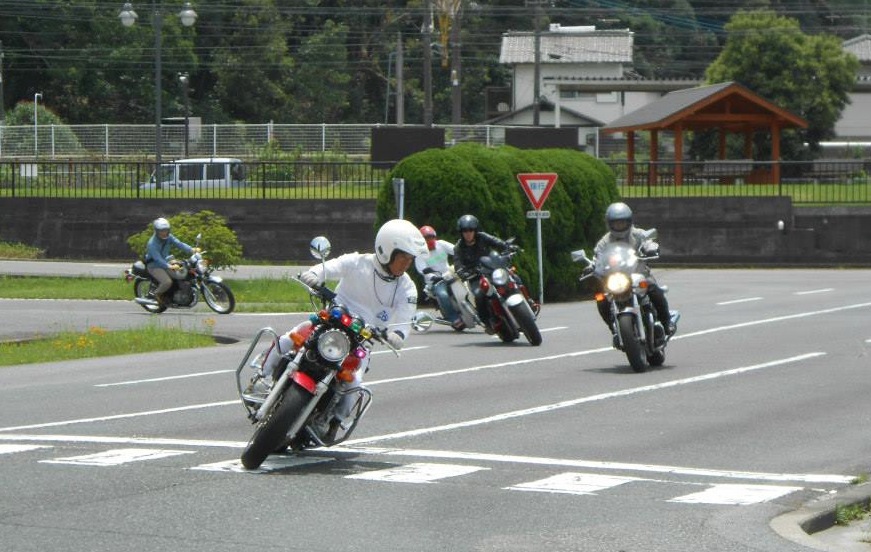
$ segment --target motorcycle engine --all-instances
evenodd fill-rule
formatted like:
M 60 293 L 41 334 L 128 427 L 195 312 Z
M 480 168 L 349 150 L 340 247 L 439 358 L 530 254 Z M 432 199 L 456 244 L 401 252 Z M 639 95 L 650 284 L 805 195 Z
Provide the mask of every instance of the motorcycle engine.
M 173 302 L 178 305 L 193 307 L 197 302 L 197 297 L 190 282 L 184 281 L 178 282 L 178 287 L 173 296 Z

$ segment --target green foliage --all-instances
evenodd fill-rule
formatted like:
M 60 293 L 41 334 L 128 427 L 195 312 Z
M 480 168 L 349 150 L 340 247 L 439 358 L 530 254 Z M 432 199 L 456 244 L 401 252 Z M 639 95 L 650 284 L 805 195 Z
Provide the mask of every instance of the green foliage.
M 0 258 L 7 259 L 37 259 L 42 257 L 46 253 L 38 248 L 15 242 L 0 242 Z
M 196 244 L 196 235 L 202 235 L 198 245 L 205 251 L 205 256 L 214 268 L 232 268 L 242 260 L 242 248 L 238 241 L 236 234 L 227 226 L 224 218 L 211 211 L 205 210 L 195 213 L 181 213 L 171 216 L 159 215 L 155 216 L 164 216 L 171 222 L 172 234 L 182 241 L 192 246 Z M 126 242 L 137 256 L 143 256 L 148 239 L 153 235 L 153 229 L 150 220 L 145 230 L 129 237 Z
M 551 218 L 542 221 L 542 233 L 545 288 L 548 300 L 563 300 L 577 297 L 580 291 L 576 281 L 579 268 L 571 262 L 569 252 L 575 249 L 592 247 L 604 231 L 603 214 L 607 205 L 618 198 L 614 175 L 606 165 L 584 153 L 564 149 L 542 150 L 521 150 L 508 146 L 489 148 L 474 144 L 464 144 L 448 149 L 430 149 L 405 158 L 389 173 L 381 190 L 376 211 L 378 225 L 396 216 L 397 210 L 392 184 L 392 178 L 403 178 L 405 182 L 404 217 L 419 226 L 427 224 L 436 228 L 441 238 L 453 242 L 459 239 L 456 229 L 456 220 L 468 212 L 479 218 L 483 230 L 502 238 L 517 237 L 516 243 L 525 250 L 516 259 L 518 269 L 534 296 L 538 294 L 538 280 L 536 223 L 524 215 L 531 207 L 516 178 L 519 173 L 554 172 L 560 175 L 543 208 L 551 212 Z
M 844 52 L 837 37 L 829 35 L 808 35 L 802 32 L 798 21 L 792 18 L 779 16 L 773 11 L 739 11 L 726 26 L 728 39 L 720 55 L 707 69 L 706 80 L 710 83 L 736 81 L 777 105 L 806 119 L 810 127 L 805 131 L 784 131 L 781 150 L 783 159 L 802 159 L 803 142 L 809 143 L 812 151 L 818 151 L 819 142 L 833 137 L 835 124 L 849 100 L 849 94 L 855 83 L 858 60 L 851 54 Z M 759 135 L 756 145 L 758 158 L 770 158 L 770 140 Z M 710 150 L 713 146 L 709 143 L 705 149 Z
M 34 154 L 36 144 L 44 155 L 52 144 L 65 151 L 80 152 L 84 150 L 78 138 L 60 117 L 43 105 L 38 103 L 34 114 L 34 101 L 21 101 L 7 114 L 6 125 L 11 126 L 34 126 L 34 116 L 36 116 L 36 125 L 37 137 L 30 133 L 22 134 L 19 140 L 5 140 L 3 154 L 11 156 L 29 156 Z M 33 143 L 36 138 L 37 144 Z

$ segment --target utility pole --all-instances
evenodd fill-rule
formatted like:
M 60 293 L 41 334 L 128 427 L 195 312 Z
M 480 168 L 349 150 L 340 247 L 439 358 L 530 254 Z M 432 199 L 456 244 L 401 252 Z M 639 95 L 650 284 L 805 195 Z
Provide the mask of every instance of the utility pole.
M 397 81 L 396 88 L 396 124 L 400 126 L 404 125 L 404 93 L 403 70 L 403 44 L 401 32 L 397 34 L 396 74 Z
M 452 124 L 458 125 L 461 121 L 461 89 L 460 85 L 461 71 L 461 61 L 460 26 L 462 7 L 461 3 L 457 8 L 454 14 L 451 29 L 451 62 L 452 108 Z
M 3 82 L 3 57 L 4 59 L 3 44 L 0 40 L 0 127 L 5 126 L 5 110 Z
M 423 27 L 423 71 L 424 103 L 423 124 L 428 127 L 432 126 L 433 122 L 432 89 L 432 66 L 431 35 L 433 27 L 431 5 L 431 0 L 426 0 Z M 2 52 L 0 52 L 0 58 L 2 58 Z
M 534 74 L 533 97 L 533 126 L 539 126 L 540 122 L 540 97 L 541 67 L 541 32 L 540 28 L 541 18 L 541 6 L 542 0 L 535 0 L 534 29 Z

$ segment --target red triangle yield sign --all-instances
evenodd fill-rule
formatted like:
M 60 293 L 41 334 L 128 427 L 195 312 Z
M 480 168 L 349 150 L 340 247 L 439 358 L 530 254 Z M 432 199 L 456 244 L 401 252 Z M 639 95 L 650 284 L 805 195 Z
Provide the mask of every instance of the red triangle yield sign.
M 522 188 L 532 204 L 534 210 L 540 210 L 559 176 L 555 173 L 519 173 L 517 178 Z

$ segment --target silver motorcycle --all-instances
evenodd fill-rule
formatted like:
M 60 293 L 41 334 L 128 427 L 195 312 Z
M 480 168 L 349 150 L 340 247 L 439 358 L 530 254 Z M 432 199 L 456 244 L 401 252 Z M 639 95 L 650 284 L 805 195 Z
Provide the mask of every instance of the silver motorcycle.
M 654 246 L 657 235 L 656 229 L 650 229 L 645 232 L 644 243 L 640 249 L 644 253 L 640 254 L 628 244 L 619 242 L 609 243 L 594 261 L 588 258 L 584 250 L 578 250 L 571 253 L 573 261 L 588 264 L 578 281 L 584 281 L 591 278 L 599 280 L 602 284 L 603 294 L 596 297 L 596 301 L 607 301 L 610 307 L 612 331 L 616 337 L 615 347 L 625 353 L 634 372 L 645 372 L 649 366 L 661 366 L 665 360 L 665 350 L 670 336 L 658 321 L 656 311 L 648 294 L 649 287 L 656 284 L 648 275 L 645 262 L 659 258 L 658 245 Z M 678 311 L 671 311 L 671 323 L 676 325 L 680 315 Z M 666 286 L 660 286 L 664 294 L 668 291 Z

